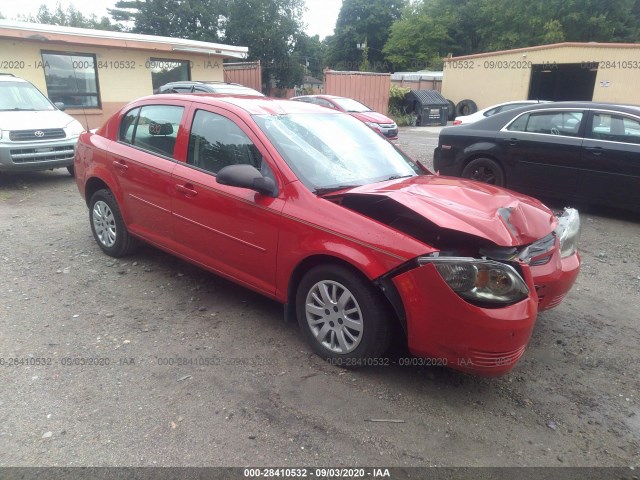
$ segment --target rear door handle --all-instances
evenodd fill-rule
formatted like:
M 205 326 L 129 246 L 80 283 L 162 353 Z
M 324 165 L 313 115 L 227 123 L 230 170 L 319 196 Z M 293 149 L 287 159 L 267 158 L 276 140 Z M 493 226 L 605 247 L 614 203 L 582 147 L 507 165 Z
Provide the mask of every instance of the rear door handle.
M 181 193 L 188 197 L 195 197 L 198 193 L 191 184 L 188 183 L 184 185 L 178 184 L 175 185 L 176 190 Z
M 128 166 L 124 163 L 120 161 L 117 160 L 113 162 L 113 164 L 114 168 L 122 173 L 126 172 L 128 168 Z
M 594 155 L 598 156 L 602 154 L 604 151 L 605 150 L 601 147 L 586 147 L 585 149 Z

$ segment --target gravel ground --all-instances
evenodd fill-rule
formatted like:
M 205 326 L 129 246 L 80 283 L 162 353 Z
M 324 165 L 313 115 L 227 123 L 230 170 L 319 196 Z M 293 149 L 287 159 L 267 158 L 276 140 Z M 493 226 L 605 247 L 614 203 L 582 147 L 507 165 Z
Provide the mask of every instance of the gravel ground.
M 442 368 L 394 366 L 347 371 L 324 364 L 305 346 L 295 324 L 284 323 L 280 305 L 147 246 L 128 258 L 115 260 L 102 254 L 90 234 L 87 209 L 65 169 L 50 172 L 0 176 L 0 356 L 2 385 L 0 399 L 0 466 L 316 466 L 638 466 L 640 462 L 640 332 L 640 220 L 605 212 L 583 212 L 582 272 L 572 292 L 558 308 L 540 315 L 529 349 L 511 374 L 497 379 L 477 378 Z M 410 154 L 430 165 L 438 129 L 404 128 L 398 143 Z M 407 355 L 400 349 L 392 354 L 396 361 Z

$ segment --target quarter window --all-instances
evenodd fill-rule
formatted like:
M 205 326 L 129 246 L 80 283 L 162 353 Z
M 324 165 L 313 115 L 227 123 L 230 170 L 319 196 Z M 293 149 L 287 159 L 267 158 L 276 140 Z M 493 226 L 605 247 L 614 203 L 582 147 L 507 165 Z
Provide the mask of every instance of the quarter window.
M 622 142 L 629 143 L 640 144 L 640 123 L 638 120 L 623 116 L 604 113 L 594 113 L 592 126 L 588 136 L 595 139 Z
M 215 173 L 225 166 L 237 164 L 249 164 L 260 170 L 264 176 L 272 176 L 258 149 L 241 129 L 232 121 L 222 116 L 202 110 L 198 110 L 195 115 L 190 136 L 187 163 L 202 169 Z
M 119 137 L 120 141 L 131 144 L 145 150 L 158 154 L 174 158 L 174 151 L 179 127 L 184 108 L 179 106 L 151 105 L 131 110 L 124 116 L 120 126 Z
M 526 114 L 519 117 L 507 127 L 507 130 L 532 133 L 557 135 L 566 136 L 578 136 L 583 113 L 574 111 L 546 111 Z
M 95 55 L 90 54 L 74 53 L 42 52 L 42 58 L 48 97 L 54 102 L 63 102 L 66 108 L 100 108 L 100 103 Z

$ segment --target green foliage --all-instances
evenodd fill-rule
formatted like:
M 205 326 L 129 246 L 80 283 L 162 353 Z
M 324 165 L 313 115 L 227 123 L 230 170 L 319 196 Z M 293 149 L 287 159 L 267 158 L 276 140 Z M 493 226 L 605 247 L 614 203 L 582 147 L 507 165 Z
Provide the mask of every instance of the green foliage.
M 388 115 L 400 126 L 414 125 L 415 117 L 411 114 L 404 111 L 404 99 L 406 94 L 410 92 L 410 88 L 406 87 L 400 87 L 392 84 L 390 88 Z
M 442 64 L 441 59 L 450 54 L 455 56 L 569 41 L 576 42 L 627 42 L 632 43 L 640 41 L 640 0 L 620 0 L 613 2 L 602 0 L 548 0 L 542 1 L 520 0 L 415 0 L 405 7 L 400 18 L 392 25 L 390 35 L 383 49 L 387 59 L 399 70 L 438 69 Z
M 134 22 L 133 32 L 245 46 L 249 47 L 248 60 L 261 60 L 263 80 L 280 88 L 287 88 L 301 82 L 305 66 L 304 57 L 313 57 L 316 70 L 321 68 L 320 41 L 302 35 L 302 16 L 305 0 L 120 0 L 109 13 L 117 20 Z M 300 40 L 300 48 L 296 52 L 296 46 Z
M 87 17 L 71 5 L 64 11 L 59 2 L 53 12 L 48 9 L 46 5 L 41 5 L 36 15 L 19 15 L 17 19 L 28 22 L 54 25 L 93 29 L 118 31 L 122 30 L 121 26 L 116 23 L 112 23 L 108 17 L 104 16 L 99 19 L 95 14 Z
M 388 72 L 391 68 L 382 51 L 389 35 L 391 26 L 400 16 L 404 2 L 400 0 L 344 0 L 337 20 L 334 35 L 328 39 L 327 63 L 329 67 L 339 70 L 357 70 L 363 66 L 363 51 L 358 48 L 358 44 L 366 44 L 368 49 L 366 60 L 372 70 Z
M 225 42 L 234 45 L 246 45 L 250 47 L 249 54 L 249 60 L 260 60 L 263 68 L 263 77 L 266 81 L 273 80 L 278 88 L 286 88 L 301 83 L 305 68 L 299 63 L 297 58 L 290 57 L 296 46 L 296 41 L 302 32 L 302 17 L 304 5 L 303 0 L 228 0 L 227 5 L 227 17 L 224 24 L 225 36 Z
M 323 70 L 325 65 L 324 60 L 326 47 L 324 43 L 320 41 L 318 34 L 310 38 L 304 33 L 300 33 L 296 39 L 294 50 L 291 55 L 293 60 L 305 67 L 307 74 L 319 79 L 323 77 Z

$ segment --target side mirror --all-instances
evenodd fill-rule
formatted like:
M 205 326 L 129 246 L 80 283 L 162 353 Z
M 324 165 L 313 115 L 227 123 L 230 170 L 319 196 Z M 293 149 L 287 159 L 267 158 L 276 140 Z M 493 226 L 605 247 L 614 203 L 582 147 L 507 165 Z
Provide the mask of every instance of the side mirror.
M 246 164 L 236 164 L 227 166 L 221 169 L 217 174 L 216 178 L 217 182 L 221 184 L 254 190 L 263 195 L 274 197 L 277 195 L 277 186 L 272 178 L 265 177 L 253 166 Z
M 54 102 L 54 104 L 60 111 L 64 111 L 65 109 L 65 104 L 62 102 Z

